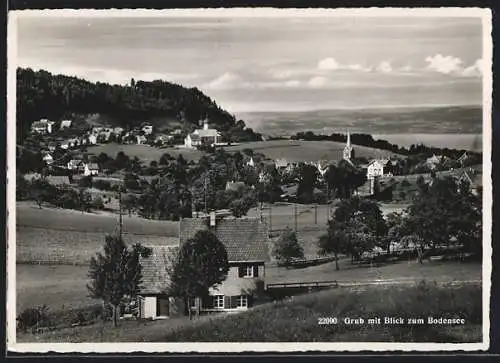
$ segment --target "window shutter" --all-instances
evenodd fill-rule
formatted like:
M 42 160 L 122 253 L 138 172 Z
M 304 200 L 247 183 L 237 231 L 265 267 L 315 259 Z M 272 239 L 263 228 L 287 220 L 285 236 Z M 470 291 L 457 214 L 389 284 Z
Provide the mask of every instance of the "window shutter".
M 230 297 L 231 301 L 231 308 L 237 308 L 238 306 L 238 296 L 232 296 Z
M 258 277 L 258 265 L 254 265 L 256 266 L 253 266 L 253 275 L 254 277 Z
M 247 296 L 248 302 L 248 307 L 252 307 L 254 302 L 254 300 L 253 302 L 254 299 L 253 295 L 249 295 Z
M 243 265 L 240 265 L 238 268 L 239 276 L 240 278 L 244 276 L 244 269 L 245 269 Z
M 226 309 L 231 308 L 231 296 L 224 296 L 224 308 Z

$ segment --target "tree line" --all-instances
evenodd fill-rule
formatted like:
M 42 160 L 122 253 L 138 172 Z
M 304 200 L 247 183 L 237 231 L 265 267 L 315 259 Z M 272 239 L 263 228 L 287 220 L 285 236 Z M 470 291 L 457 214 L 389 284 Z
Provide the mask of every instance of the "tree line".
M 32 122 L 43 118 L 58 120 L 75 115 L 87 115 L 99 113 L 112 119 L 116 125 L 128 128 L 139 126 L 142 122 L 160 120 L 181 120 L 188 131 L 197 125 L 199 121 L 206 118 L 222 132 L 224 136 L 242 141 L 260 140 L 260 135 L 253 132 L 252 128 L 246 128 L 242 120 L 236 120 L 234 116 L 221 108 L 216 102 L 196 88 L 186 88 L 180 85 L 160 80 L 149 82 L 131 80 L 130 85 L 112 85 L 100 82 L 94 83 L 75 77 L 52 74 L 44 70 L 36 71 L 29 68 L 17 68 L 17 127 L 18 143 L 22 143 L 28 134 Z
M 411 156 L 423 155 L 429 157 L 434 154 L 439 155 L 443 155 L 450 158 L 455 159 L 459 158 L 467 150 L 461 149 L 455 149 L 432 147 L 427 146 L 421 143 L 419 144 L 413 144 L 408 148 L 379 139 L 375 140 L 371 134 L 356 133 L 350 135 L 352 144 L 390 151 L 390 152 L 402 155 Z M 296 140 L 315 141 L 332 141 L 345 143 L 347 138 L 345 134 L 333 133 L 329 135 L 319 134 L 315 134 L 311 131 L 301 131 L 291 137 L 291 138 Z M 482 153 L 467 151 L 468 155 L 479 157 Z

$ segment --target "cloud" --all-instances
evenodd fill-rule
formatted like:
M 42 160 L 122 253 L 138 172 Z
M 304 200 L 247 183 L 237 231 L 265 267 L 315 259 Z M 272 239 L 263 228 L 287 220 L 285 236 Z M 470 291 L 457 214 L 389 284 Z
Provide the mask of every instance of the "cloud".
M 400 66 L 399 71 L 404 72 L 408 72 L 412 71 L 413 68 L 409 65 L 405 65 L 401 67 Z
M 213 89 L 228 89 L 246 85 L 246 83 L 238 74 L 227 72 L 216 78 L 204 85 L 204 88 Z
M 470 66 L 463 69 L 461 73 L 462 76 L 467 77 L 481 77 L 484 71 L 484 63 L 483 59 L 478 59 L 474 64 Z
M 271 71 L 271 76 L 276 79 L 286 79 L 292 76 L 293 72 L 290 70 L 273 70 L 275 71 Z
M 334 58 L 328 57 L 330 58 L 326 58 L 318 62 L 317 68 L 320 70 L 335 70 L 340 69 L 340 65 Z
M 314 77 L 312 77 L 308 82 L 308 86 L 312 88 L 321 88 L 325 86 L 327 84 L 328 80 L 326 77 L 318 76 Z
M 301 82 L 297 80 L 290 80 L 286 82 L 285 81 L 285 86 L 291 88 L 295 88 L 300 86 L 301 84 Z
M 359 64 L 352 64 L 345 67 L 348 69 L 354 71 L 371 72 L 373 68 L 371 67 L 366 67 Z
M 424 60 L 428 63 L 427 68 L 429 70 L 444 74 L 450 74 L 460 72 L 462 71 L 462 65 L 463 61 L 459 58 L 452 56 L 444 56 L 441 54 L 437 54 L 433 56 L 429 56 Z
M 377 66 L 376 70 L 379 72 L 384 73 L 389 73 L 393 71 L 392 66 L 390 62 L 388 61 L 383 61 Z

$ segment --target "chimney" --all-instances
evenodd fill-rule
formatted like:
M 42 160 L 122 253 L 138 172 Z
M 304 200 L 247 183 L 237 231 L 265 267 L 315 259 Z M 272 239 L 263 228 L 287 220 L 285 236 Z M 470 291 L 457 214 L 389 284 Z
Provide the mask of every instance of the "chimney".
M 210 212 L 210 227 L 215 227 L 216 225 L 216 215 L 215 211 L 211 211 L 213 212 Z

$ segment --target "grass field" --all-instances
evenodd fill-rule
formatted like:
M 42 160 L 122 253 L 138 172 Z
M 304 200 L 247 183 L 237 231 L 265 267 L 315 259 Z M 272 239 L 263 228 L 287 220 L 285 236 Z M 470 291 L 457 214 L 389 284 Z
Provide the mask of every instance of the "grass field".
M 118 216 L 113 214 L 83 213 L 76 211 L 51 208 L 38 208 L 34 203 L 26 202 L 18 202 L 16 210 L 17 215 L 16 228 L 16 252 L 17 262 L 67 263 L 71 264 L 88 263 L 89 259 L 103 246 L 105 234 L 114 232 L 118 226 Z M 146 245 L 163 245 L 178 244 L 178 222 L 147 220 L 132 216 L 124 215 L 123 220 L 124 240 L 128 243 L 140 242 Z
M 407 286 L 371 287 L 363 291 L 357 291 L 341 288 L 295 297 L 291 300 L 261 305 L 249 311 L 231 315 L 207 316 L 191 321 L 185 318 L 176 318 L 151 322 L 139 321 L 123 321 L 118 328 L 112 328 L 109 323 L 99 323 L 90 326 L 63 329 L 38 335 L 20 334 L 17 340 L 24 342 L 163 342 L 171 341 L 182 342 L 339 342 L 480 342 L 482 335 L 482 322 L 481 285 L 472 285 L 444 286 L 431 283 L 422 283 Z M 428 324 L 427 317 L 442 318 L 464 318 L 465 325 L 442 325 Z M 394 325 L 383 322 L 384 317 L 399 317 L 404 319 L 404 324 Z M 338 318 L 336 324 L 324 325 L 318 324 L 320 318 L 326 317 Z M 345 317 L 366 319 L 363 323 L 353 325 L 345 322 Z M 424 324 L 409 324 L 407 318 L 424 318 Z M 367 318 L 381 318 L 381 323 L 368 324 Z
M 334 160 L 341 160 L 345 143 L 326 141 L 275 140 L 243 143 L 226 147 L 224 149 L 229 152 L 241 151 L 248 148 L 264 155 L 272 159 L 285 158 L 289 161 L 316 161 L 321 159 Z M 114 157 L 121 150 L 130 157 L 136 156 L 142 161 L 147 164 L 154 160 L 158 161 L 161 156 L 165 153 L 169 154 L 174 157 L 182 154 L 186 160 L 198 160 L 204 153 L 197 150 L 184 148 L 157 148 L 146 145 L 124 144 L 119 144 L 112 143 L 88 147 L 88 152 L 97 155 L 102 152 Z M 360 157 L 373 158 L 387 156 L 393 154 L 388 151 L 361 146 L 354 146 L 356 156 Z

